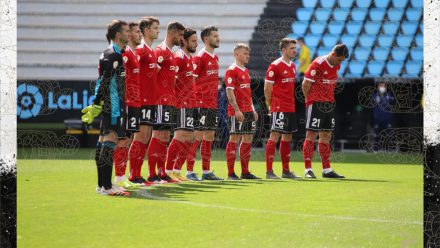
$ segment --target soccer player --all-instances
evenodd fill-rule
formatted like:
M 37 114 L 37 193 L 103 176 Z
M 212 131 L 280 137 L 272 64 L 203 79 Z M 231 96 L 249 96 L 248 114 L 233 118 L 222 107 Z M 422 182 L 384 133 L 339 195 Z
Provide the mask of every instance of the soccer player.
M 156 108 L 155 104 L 156 98 L 155 93 L 156 89 L 157 69 L 157 63 L 154 51 L 151 47 L 155 39 L 157 39 L 159 34 L 159 20 L 155 17 L 147 17 L 140 19 L 139 28 L 142 34 L 142 39 L 141 43 L 136 49 L 136 53 L 139 58 L 140 69 L 139 73 L 140 95 L 140 125 L 139 132 L 135 133 L 133 141 L 130 147 L 129 155 L 130 159 L 130 181 L 134 183 L 148 185 L 155 182 L 159 183 L 161 181 L 156 174 L 155 164 L 149 164 L 149 174 L 152 179 L 151 181 L 145 180 L 141 175 L 141 170 L 145 155 L 147 151 L 147 145 L 150 139 L 153 126 L 155 122 Z
M 252 101 L 251 80 L 248 69 L 244 66 L 249 62 L 249 55 L 250 49 L 245 43 L 237 43 L 234 48 L 235 63 L 229 67 L 225 74 L 226 91 L 228 100 L 228 124 L 230 132 L 230 137 L 226 149 L 226 154 L 229 180 L 252 179 L 261 179 L 250 173 L 248 166 L 251 155 L 251 149 L 253 137 L 256 127 L 256 122 L 258 119 L 258 115 L 254 109 Z M 241 140 L 240 149 L 240 157 L 242 173 L 240 178 L 235 174 L 234 167 L 236 156 L 237 145 Z
M 200 181 L 200 180 L 195 173 L 188 175 L 188 179 L 181 175 L 182 166 L 186 159 L 190 148 L 193 142 L 194 120 L 193 111 L 197 111 L 194 108 L 194 101 L 195 103 L 194 92 L 193 59 L 191 53 L 195 53 L 198 44 L 196 31 L 190 28 L 186 28 L 184 32 L 180 50 L 175 55 L 176 65 L 178 66 L 179 70 L 177 74 L 175 87 L 176 92 L 177 124 L 174 130 L 174 136 L 168 148 L 166 170 L 169 171 L 174 170 L 173 174 L 178 180 L 183 181 L 191 180 L 194 181 Z
M 218 83 L 219 79 L 218 74 L 219 67 L 218 56 L 214 54 L 214 50 L 219 47 L 220 40 L 217 27 L 211 26 L 207 26 L 201 30 L 201 38 L 205 46 L 194 58 L 194 75 L 196 78 L 195 88 L 197 103 L 199 110 L 197 114 L 197 130 L 195 132 L 195 139 L 191 147 L 187 160 L 188 166 L 188 170 L 187 174 L 192 174 L 197 150 L 201 141 L 201 145 L 202 169 L 203 171 L 202 180 L 224 180 L 216 176 L 210 170 L 210 164 L 212 149 L 212 145 L 217 127 L 218 123 Z
M 175 106 L 176 102 L 175 95 L 175 87 L 176 75 L 178 70 L 172 49 L 174 45 L 179 46 L 183 37 L 185 27 L 179 22 L 173 21 L 168 24 L 167 29 L 167 34 L 165 40 L 158 46 L 154 50 L 156 57 L 159 70 L 155 87 L 156 92 L 157 116 L 156 123 L 154 127 L 153 135 L 149 147 L 149 162 L 157 164 L 159 176 L 162 180 L 172 183 L 180 181 L 174 177 L 172 169 L 167 171 L 165 169 L 165 165 L 167 153 L 167 145 L 169 141 L 171 133 L 171 129 L 175 123 Z
M 279 47 L 282 53 L 282 56 L 270 64 L 266 74 L 264 90 L 265 99 L 271 114 L 271 130 L 269 139 L 266 145 L 266 179 L 280 179 L 273 173 L 273 164 L 275 153 L 277 143 L 281 135 L 281 140 L 279 150 L 282 163 L 282 177 L 293 179 L 298 178 L 295 174 L 291 172 L 289 168 L 290 156 L 290 150 L 292 138 L 292 133 L 297 131 L 297 123 L 295 109 L 294 86 L 295 88 L 296 67 L 292 61 L 296 54 L 296 40 L 288 38 L 284 38 L 279 42 Z
M 139 62 L 138 57 L 135 51 L 136 47 L 140 44 L 142 35 L 138 23 L 130 22 L 129 25 L 130 32 L 128 45 L 125 47 L 125 51 L 121 54 L 124 62 L 126 78 L 125 85 L 126 86 L 125 93 L 125 97 L 127 120 L 126 130 L 131 133 L 135 133 L 139 131 L 140 98 L 139 71 Z M 115 182 L 118 186 L 126 188 L 136 187 L 132 182 L 126 180 L 125 173 L 130 143 L 125 146 L 120 146 L 118 143 L 113 154 L 113 158 L 115 165 Z
M 331 151 L 330 142 L 335 124 L 335 115 L 334 108 L 335 106 L 334 91 L 338 77 L 338 72 L 340 65 L 349 55 L 349 51 L 345 44 L 341 44 L 335 45 L 330 54 L 316 58 L 308 68 L 306 72 L 302 85 L 302 90 L 306 99 L 306 138 L 303 144 L 303 154 L 305 165 L 305 178 L 317 178 L 312 170 L 312 162 L 315 140 L 319 133 L 318 149 L 320 154 L 323 168 L 322 176 L 325 178 L 344 178 L 344 176 L 338 174 L 331 169 L 330 161 Z
M 95 98 L 92 105 L 87 107 L 82 110 L 83 115 L 82 120 L 90 125 L 96 117 L 102 113 L 103 117 L 100 124 L 100 134 L 95 155 L 95 159 L 98 173 L 98 185 L 96 189 L 97 193 L 114 196 L 124 196 L 130 194 L 116 185 L 112 184 L 113 152 L 117 143 L 122 146 L 127 145 L 127 140 L 125 113 L 125 71 L 123 59 L 121 54 L 127 43 L 130 30 L 127 22 L 119 20 L 114 20 L 108 25 L 106 38 L 111 44 L 101 55 L 98 68 L 99 74 L 95 89 Z

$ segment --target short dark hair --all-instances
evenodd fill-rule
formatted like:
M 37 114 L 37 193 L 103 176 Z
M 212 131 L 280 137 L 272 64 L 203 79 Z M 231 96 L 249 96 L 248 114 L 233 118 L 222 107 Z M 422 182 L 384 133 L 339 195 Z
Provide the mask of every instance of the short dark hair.
M 179 22 L 175 21 L 172 21 L 168 24 L 167 28 L 167 32 L 173 32 L 180 31 L 184 31 L 185 29 L 184 25 Z
M 295 40 L 305 43 L 304 38 L 303 37 L 299 37 Z
M 201 33 L 201 37 L 203 43 L 204 41 L 204 37 L 206 37 L 210 35 L 212 31 L 218 31 L 218 28 L 214 26 L 210 25 L 212 26 L 205 26 L 203 29 L 202 27 Z
M 125 21 L 121 20 L 112 20 L 110 24 L 107 25 L 107 30 L 106 37 L 108 42 L 110 43 L 110 41 L 114 39 L 116 37 L 116 33 L 121 32 L 122 30 L 122 26 L 128 25 L 129 24 Z
M 295 44 L 296 46 L 297 42 L 297 41 L 293 39 L 289 38 L 284 38 L 280 41 L 279 46 L 280 50 L 281 50 L 288 47 L 290 43 L 291 44 Z
M 335 45 L 331 51 L 335 53 L 337 57 L 344 56 L 346 58 L 350 57 L 349 56 L 349 51 L 346 45 L 342 43 L 338 43 L 340 44 Z
M 191 28 L 188 27 L 186 28 L 185 29 L 183 37 L 186 40 L 190 39 L 188 38 L 190 37 L 195 34 L 196 34 L 196 31 Z
M 150 17 L 143 17 L 140 22 L 139 25 L 140 31 L 141 29 L 142 34 L 144 34 L 144 29 L 146 28 L 150 28 L 153 23 L 157 23 L 160 24 L 158 18 L 157 18 L 153 16 L 148 16 Z
M 130 30 L 134 27 L 139 26 L 139 23 L 135 22 L 129 22 L 129 25 L 128 23 Z

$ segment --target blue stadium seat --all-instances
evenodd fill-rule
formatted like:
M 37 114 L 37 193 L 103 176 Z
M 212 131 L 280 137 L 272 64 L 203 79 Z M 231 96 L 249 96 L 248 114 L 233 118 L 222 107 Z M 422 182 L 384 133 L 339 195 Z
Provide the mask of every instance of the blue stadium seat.
M 321 0 L 320 3 L 323 8 L 333 8 L 334 4 L 335 4 L 336 0 Z
M 340 41 L 346 45 L 348 47 L 354 47 L 356 43 L 357 37 L 356 35 L 344 34 L 346 35 L 342 35 Z
M 309 46 L 310 53 L 312 58 L 314 58 L 314 55 L 317 49 L 317 47 L 313 47 Z
M 401 21 L 402 17 L 404 13 L 404 9 L 398 8 L 390 8 L 387 12 L 387 16 L 389 21 L 394 21 L 398 22 Z
M 351 15 L 350 15 L 352 20 L 355 21 L 364 21 L 366 17 L 368 10 L 369 9 L 363 8 L 355 8 L 351 10 Z
M 405 61 L 406 58 L 408 53 L 408 48 L 394 47 L 391 51 L 392 57 L 394 61 Z
M 339 40 L 339 36 L 337 35 L 327 34 L 322 37 L 322 41 L 324 45 L 324 46 L 328 47 L 332 47 L 337 44 L 338 40 Z
M 310 21 L 311 17 L 313 13 L 313 9 L 309 8 L 299 8 L 297 11 L 297 19 L 300 21 Z
M 385 62 L 381 61 L 370 61 L 367 66 L 368 70 L 368 74 L 365 76 L 376 77 L 380 77 L 382 76 L 382 72 L 384 68 L 385 64 Z
M 328 30 L 330 34 L 338 35 L 341 34 L 344 27 L 344 22 L 336 21 L 332 21 L 334 22 L 330 22 L 328 26 Z
M 409 35 L 414 35 L 416 32 L 418 27 L 418 23 L 417 22 L 405 21 L 404 23 L 403 21 L 401 28 L 403 33 Z
M 371 53 L 371 49 L 367 48 L 359 47 L 357 47 L 354 52 L 354 53 L 356 60 L 363 61 L 367 61 L 369 57 L 370 51 Z
M 348 16 L 350 12 L 349 9 L 343 8 L 338 8 L 333 11 L 333 20 L 337 21 L 341 21 L 345 22 L 346 21 Z
M 359 34 L 361 30 L 362 26 L 362 22 L 354 21 L 350 21 L 352 22 L 348 22 L 346 27 L 347 33 L 352 34 Z
M 291 33 L 287 35 L 287 37 L 293 39 L 297 39 L 299 36 L 297 34 Z
M 324 47 L 322 46 L 318 48 L 317 52 L 317 56 L 322 56 L 330 53 L 332 49 L 332 47 Z
M 423 0 L 411 0 L 411 6 L 414 8 L 423 8 Z
M 323 34 L 324 31 L 326 26 L 326 22 L 312 22 L 310 25 L 310 29 L 312 34 L 316 34 L 319 35 Z
M 301 36 L 306 32 L 308 25 L 308 21 L 297 21 L 299 22 L 294 22 L 292 25 L 292 29 L 293 33 Z
M 375 21 L 383 22 L 382 21 L 385 15 L 386 11 L 386 9 L 382 8 L 372 8 L 369 12 L 369 14 L 370 20 Z
M 391 35 L 395 35 L 397 32 L 399 28 L 400 24 L 397 22 L 386 22 L 388 23 L 384 23 L 383 27 L 382 25 L 382 29 L 384 33 L 384 34 Z
M 345 71 L 347 67 L 348 62 L 344 62 L 342 63 L 341 63 L 339 71 L 338 70 L 338 75 L 342 77 L 343 75 L 344 77 Z
M 304 38 L 305 43 L 310 46 L 314 47 L 318 46 L 321 39 L 321 36 L 319 35 L 306 35 Z
M 410 56 L 412 60 L 417 61 L 423 61 L 423 47 L 414 47 L 416 48 L 412 48 L 410 52 Z
M 366 33 L 372 35 L 377 35 L 381 27 L 381 22 L 366 22 L 364 28 Z
M 351 8 L 353 4 L 354 0 L 338 0 L 339 7 L 342 8 Z
M 376 37 L 372 35 L 364 34 L 359 37 L 359 42 L 362 47 L 367 47 L 369 48 L 373 46 L 375 41 L 375 39 Z
M 398 35 L 397 38 L 397 43 L 399 47 L 410 47 L 413 40 L 413 36 L 407 35 Z
M 418 77 L 422 70 L 423 62 L 421 61 L 407 61 L 405 65 L 406 73 L 405 77 Z
M 389 48 L 387 47 L 375 47 L 373 51 L 373 56 L 374 60 L 379 61 L 383 61 L 387 60 L 389 52 Z
M 411 8 L 406 10 L 406 19 L 409 21 L 419 21 L 422 15 L 422 9 L 418 8 Z
M 371 0 L 356 0 L 356 3 L 358 7 L 365 8 L 369 8 L 371 4 Z
M 365 71 L 366 62 L 364 61 L 359 61 L 353 60 L 352 62 L 351 60 L 348 66 L 349 68 L 349 75 L 348 73 L 347 77 L 353 77 L 357 78 L 362 76 L 364 69 Z
M 302 0 L 303 6 L 307 8 L 315 8 L 318 2 L 318 0 Z
M 419 35 L 421 34 L 417 35 L 415 39 L 416 45 L 418 47 L 423 47 L 423 35 Z
M 329 18 L 331 14 L 331 9 L 321 8 L 316 9 L 316 10 L 314 15 L 316 20 L 319 21 L 324 21 L 324 22 L 328 21 Z
M 393 43 L 394 37 L 395 36 L 389 35 L 379 35 L 378 38 L 378 43 L 380 47 L 391 47 Z
M 374 0 L 375 6 L 375 7 L 380 8 L 387 8 L 390 2 L 390 0 Z
M 396 8 L 405 8 L 408 2 L 408 0 L 392 0 L 393 6 Z
M 403 62 L 397 61 L 389 61 L 386 66 L 388 74 L 388 75 L 395 76 L 400 76 L 400 74 L 402 70 L 403 66 Z
M 423 36 L 424 30 L 424 24 L 422 23 L 420 23 L 419 26 L 420 31 Z

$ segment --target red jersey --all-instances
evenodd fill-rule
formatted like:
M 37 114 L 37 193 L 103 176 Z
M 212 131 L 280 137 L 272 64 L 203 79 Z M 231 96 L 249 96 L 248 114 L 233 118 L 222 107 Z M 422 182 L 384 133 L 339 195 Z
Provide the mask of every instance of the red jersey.
M 270 64 L 266 74 L 265 83 L 269 83 L 273 84 L 273 89 L 271 97 L 270 106 L 270 112 L 295 112 L 295 88 L 296 68 L 294 62 L 287 63 L 280 58 Z
M 125 97 L 126 105 L 130 107 L 140 107 L 141 103 L 140 98 L 139 70 L 140 66 L 139 61 L 139 56 L 127 45 L 124 52 L 122 53 L 122 57 L 124 62 L 126 77 L 125 82 L 126 92 Z
M 194 108 L 195 101 L 194 96 L 194 84 L 193 67 L 192 56 L 190 55 L 188 56 L 183 50 L 179 50 L 175 55 L 175 60 L 178 67 L 178 71 L 176 79 L 175 89 L 176 93 L 176 108 Z
M 139 57 L 140 71 L 139 75 L 140 89 L 141 105 L 155 105 L 156 100 L 156 96 L 155 92 L 157 76 L 157 65 L 156 58 L 154 52 L 146 43 L 142 42 L 136 49 L 136 53 Z
M 306 106 L 308 106 L 314 102 L 334 102 L 334 91 L 338 77 L 338 72 L 340 68 L 340 65 L 331 66 L 327 59 L 327 54 L 326 56 L 322 56 L 315 59 L 308 68 L 305 74 L 304 78 L 308 80 L 313 82 L 306 98 Z
M 249 75 L 248 69 L 240 67 L 234 63 L 228 69 L 225 74 L 225 79 L 226 89 L 230 89 L 234 90 L 234 94 L 237 102 L 238 107 L 241 112 L 253 112 L 252 101 L 252 97 L 251 84 L 250 86 L 251 79 Z M 234 116 L 235 112 L 231 105 L 228 102 L 228 116 Z
M 218 60 L 218 56 L 211 54 L 203 49 L 194 58 L 194 75 L 196 78 L 195 87 L 195 91 L 197 102 L 197 107 L 203 108 L 214 109 L 218 109 L 218 85 L 219 79 L 218 75 L 219 65 Z
M 157 60 L 159 71 L 157 75 L 156 89 L 157 95 L 157 99 L 156 104 L 158 105 L 175 106 L 175 85 L 176 75 L 178 71 L 178 68 L 175 61 L 173 52 L 165 43 L 161 43 L 160 45 L 156 47 L 154 51 L 156 56 Z

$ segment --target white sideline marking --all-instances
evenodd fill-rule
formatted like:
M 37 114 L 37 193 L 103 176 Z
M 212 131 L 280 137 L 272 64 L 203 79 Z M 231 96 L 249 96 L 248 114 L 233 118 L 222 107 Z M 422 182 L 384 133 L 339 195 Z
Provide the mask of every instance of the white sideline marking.
M 300 214 L 282 211 L 263 210 L 257 209 L 245 208 L 241 208 L 219 205 L 207 204 L 194 202 L 190 202 L 154 196 L 149 193 L 148 190 L 142 190 L 137 192 L 138 195 L 148 198 L 156 200 L 160 200 L 173 202 L 201 207 L 224 209 L 230 210 L 239 211 L 270 214 L 303 217 L 310 217 L 319 218 L 340 220 L 353 221 L 359 221 L 381 223 L 397 224 L 412 225 L 421 225 L 424 224 L 420 221 L 404 221 L 392 220 L 373 218 L 362 218 L 345 216 L 329 215 L 307 214 Z

